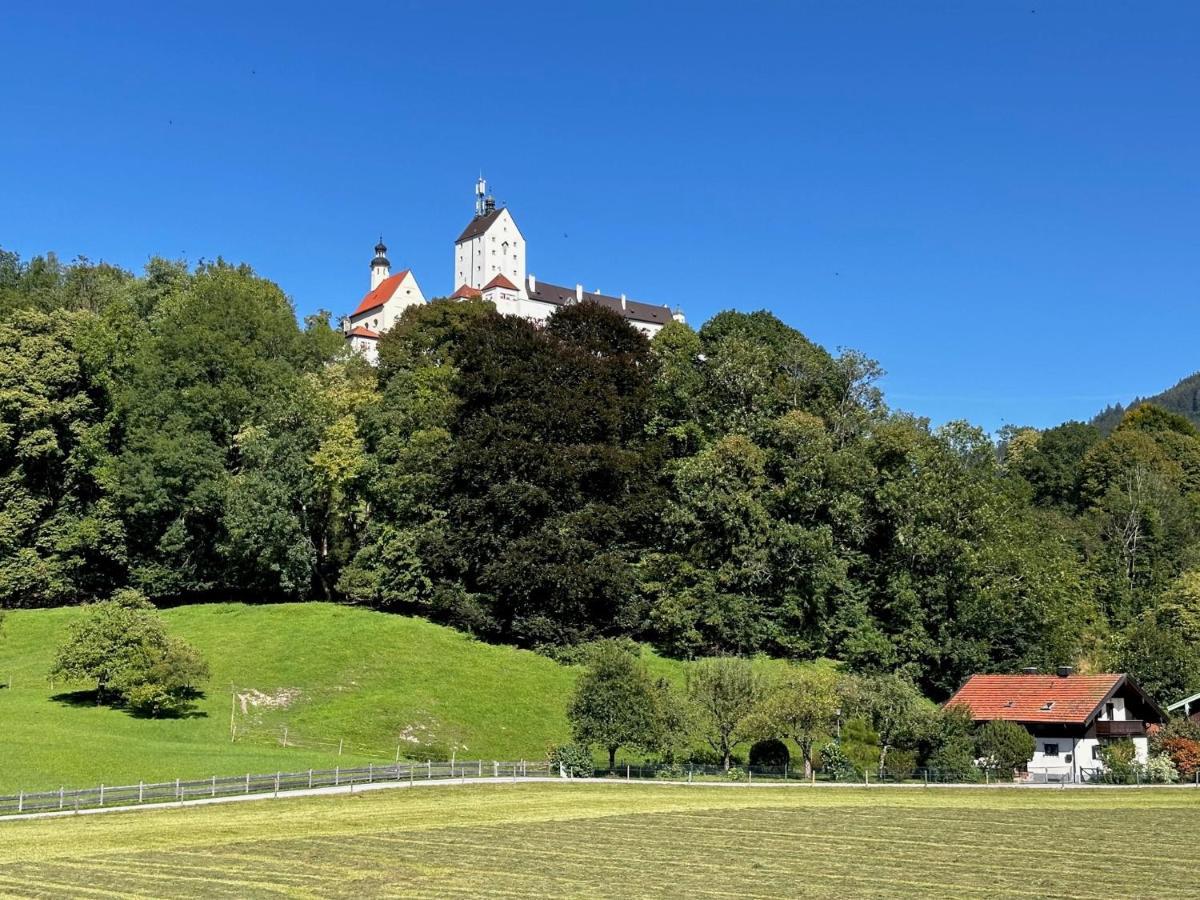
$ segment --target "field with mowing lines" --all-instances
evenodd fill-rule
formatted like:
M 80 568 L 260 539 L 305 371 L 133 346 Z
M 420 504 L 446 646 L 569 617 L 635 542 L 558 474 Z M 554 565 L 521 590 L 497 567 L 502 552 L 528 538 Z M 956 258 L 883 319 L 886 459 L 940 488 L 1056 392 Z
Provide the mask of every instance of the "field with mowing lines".
M 492 784 L 255 803 L 0 824 L 0 896 L 149 897 L 577 896 L 902 897 L 1195 897 L 1194 836 L 1200 832 L 1200 790 L 1083 791 L 919 789 L 708 788 L 635 785 L 496 785 Z

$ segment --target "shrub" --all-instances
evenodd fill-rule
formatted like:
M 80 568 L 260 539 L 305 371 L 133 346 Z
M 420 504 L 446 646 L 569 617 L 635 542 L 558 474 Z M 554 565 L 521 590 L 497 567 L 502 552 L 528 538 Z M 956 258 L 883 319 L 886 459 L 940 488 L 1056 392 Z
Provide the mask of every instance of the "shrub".
M 781 768 L 789 764 L 790 758 L 790 753 L 786 745 L 782 740 L 772 739 L 761 740 L 752 745 L 749 752 L 749 766 Z
M 834 741 L 825 745 L 821 751 L 822 772 L 836 781 L 850 781 L 857 780 L 860 776 L 860 771 L 854 765 L 846 754 L 840 742 Z
M 1144 768 L 1145 780 L 1153 783 L 1168 784 L 1177 782 L 1180 777 L 1171 758 L 1164 754 L 1151 757 Z
M 1165 755 L 1170 758 L 1176 769 L 1179 776 L 1188 779 L 1192 779 L 1200 769 L 1200 742 L 1186 737 L 1169 737 L 1157 743 L 1158 755 Z
M 928 766 L 934 779 L 939 781 L 964 782 L 975 782 L 981 780 L 981 773 L 975 762 L 973 755 L 967 748 L 956 744 L 940 748 L 928 759 Z
M 1034 755 L 1035 741 L 1026 729 L 1018 723 L 1001 720 L 994 720 L 982 724 L 976 736 L 976 752 L 983 766 L 1009 773 L 1025 768 Z
M 892 750 L 885 759 L 884 766 L 884 773 L 887 777 L 897 780 L 907 780 L 913 777 L 917 768 L 916 752 L 907 750 Z
M 548 759 L 552 767 L 556 767 L 568 777 L 591 777 L 594 773 L 594 765 L 592 756 L 589 748 L 576 744 L 552 745 L 548 752 Z
M 1100 760 L 1104 769 L 1096 775 L 1094 780 L 1110 784 L 1132 784 L 1140 782 L 1143 774 L 1141 766 L 1136 762 L 1136 748 L 1131 740 L 1121 740 L 1102 746 L 1099 752 Z
M 1171 719 L 1162 727 L 1154 730 L 1149 739 L 1149 747 L 1151 755 L 1157 755 L 1164 752 L 1164 743 L 1174 738 L 1181 738 L 1200 743 L 1200 724 L 1186 717 L 1176 717 Z
M 739 766 L 732 766 L 724 772 L 724 777 L 728 780 L 734 782 L 738 782 L 746 780 L 747 776 L 747 771 Z

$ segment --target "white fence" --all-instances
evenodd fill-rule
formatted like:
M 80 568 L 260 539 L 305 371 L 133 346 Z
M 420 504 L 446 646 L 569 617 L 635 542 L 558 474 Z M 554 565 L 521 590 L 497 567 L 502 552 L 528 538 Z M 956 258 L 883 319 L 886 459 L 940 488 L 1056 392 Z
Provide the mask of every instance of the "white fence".
M 26 792 L 0 797 L 0 815 L 55 811 L 69 811 L 150 803 L 175 802 L 240 795 L 277 793 L 284 791 L 378 783 L 415 782 L 419 780 L 542 777 L 560 774 L 547 762 L 507 762 L 476 760 L 469 761 L 411 763 L 242 775 L 193 780 L 181 780 L 113 786 L 105 785 L 77 790 Z

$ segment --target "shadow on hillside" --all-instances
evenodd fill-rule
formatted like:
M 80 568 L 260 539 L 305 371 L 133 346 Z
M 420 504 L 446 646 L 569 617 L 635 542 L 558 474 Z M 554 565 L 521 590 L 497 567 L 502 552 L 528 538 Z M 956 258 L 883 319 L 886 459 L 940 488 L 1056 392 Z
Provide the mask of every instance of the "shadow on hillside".
M 93 689 L 64 692 L 52 695 L 49 699 L 62 705 L 77 708 L 104 706 L 122 710 L 132 717 L 139 719 L 184 719 L 207 718 L 208 712 L 193 707 L 177 712 L 162 712 L 154 716 L 148 711 L 131 709 L 119 704 L 103 702 L 98 691 Z M 191 698 L 193 703 L 205 698 L 204 692 L 196 691 Z
M 53 694 L 50 699 L 63 705 L 79 708 L 101 705 L 98 692 L 94 690 L 78 690 Z

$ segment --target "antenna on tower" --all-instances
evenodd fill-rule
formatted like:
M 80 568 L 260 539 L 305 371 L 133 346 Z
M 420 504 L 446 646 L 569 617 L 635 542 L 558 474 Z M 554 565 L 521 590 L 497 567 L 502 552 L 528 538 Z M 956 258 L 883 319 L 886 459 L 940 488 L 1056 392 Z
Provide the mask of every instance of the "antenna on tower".
M 486 210 L 485 200 L 487 192 L 486 182 L 481 173 L 477 181 L 475 191 L 476 198 L 475 207 L 476 211 L 475 214 L 477 217 L 483 215 Z

